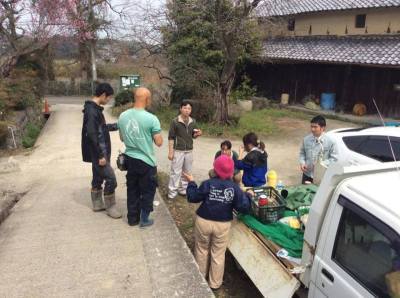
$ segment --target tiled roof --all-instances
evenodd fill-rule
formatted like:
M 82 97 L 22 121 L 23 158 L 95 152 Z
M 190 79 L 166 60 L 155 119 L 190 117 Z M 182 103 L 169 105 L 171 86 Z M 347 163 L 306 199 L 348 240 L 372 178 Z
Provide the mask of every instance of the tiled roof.
M 318 37 L 284 37 L 265 40 L 263 57 L 267 59 L 311 61 L 318 62 L 336 63 L 357 64 L 365 64 L 395 66 L 400 66 L 400 36 L 368 36 L 338 37 L 334 36 Z
M 292 15 L 304 13 L 327 11 L 344 10 L 355 9 L 370 8 L 393 7 L 400 7 L 400 0 L 262 0 L 256 9 L 256 15 L 261 17 L 276 16 Z

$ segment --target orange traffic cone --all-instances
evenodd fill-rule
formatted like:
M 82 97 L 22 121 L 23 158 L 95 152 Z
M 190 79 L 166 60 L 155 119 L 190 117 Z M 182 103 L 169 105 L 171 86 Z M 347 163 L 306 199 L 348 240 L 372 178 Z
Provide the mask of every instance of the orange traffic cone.
M 49 118 L 50 114 L 50 106 L 46 98 L 44 101 L 44 116 L 47 120 Z

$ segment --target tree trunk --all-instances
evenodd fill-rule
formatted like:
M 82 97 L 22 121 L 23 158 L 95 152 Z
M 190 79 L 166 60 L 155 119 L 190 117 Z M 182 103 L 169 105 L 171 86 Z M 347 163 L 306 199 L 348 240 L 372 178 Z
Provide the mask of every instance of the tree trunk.
M 232 86 L 234 82 L 235 78 L 235 67 L 236 63 L 232 60 L 225 62 L 224 68 L 220 77 L 220 81 L 218 85 L 216 100 L 216 107 L 215 122 L 219 124 L 224 125 L 229 124 L 228 101 Z
M 97 77 L 96 60 L 95 54 L 96 40 L 95 38 L 96 32 L 91 31 L 91 38 L 88 42 L 90 53 L 91 66 L 91 70 L 92 88 L 94 87 L 94 82 L 98 81 L 97 80 Z M 88 9 L 89 13 L 88 22 L 91 28 L 94 27 L 95 22 L 95 18 L 93 9 L 93 5 L 92 0 L 88 0 Z
M 5 60 L 0 67 L 0 78 L 5 78 L 9 76 L 12 70 L 15 66 L 16 65 L 18 60 L 18 56 L 14 56 L 10 57 L 5 59 Z
M 87 46 L 85 42 L 81 41 L 79 43 L 79 51 L 80 71 L 80 76 L 82 80 L 83 81 L 87 81 L 90 77 L 90 68 L 88 67 L 90 64 L 88 54 Z

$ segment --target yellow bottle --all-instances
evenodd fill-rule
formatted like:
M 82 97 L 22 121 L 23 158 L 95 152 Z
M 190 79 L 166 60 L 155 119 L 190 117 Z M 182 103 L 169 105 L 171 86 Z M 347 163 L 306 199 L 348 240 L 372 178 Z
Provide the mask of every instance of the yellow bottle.
M 267 176 L 268 186 L 276 188 L 277 182 L 277 173 L 273 170 L 269 170 Z

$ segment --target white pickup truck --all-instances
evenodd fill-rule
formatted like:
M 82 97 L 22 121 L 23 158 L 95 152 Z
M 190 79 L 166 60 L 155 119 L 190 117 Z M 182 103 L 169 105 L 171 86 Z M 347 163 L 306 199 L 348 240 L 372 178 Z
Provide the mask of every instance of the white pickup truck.
M 238 220 L 234 221 L 229 249 L 239 264 L 264 296 L 281 298 L 292 297 L 300 287 L 308 293 L 308 297 L 390 297 L 392 289 L 400 286 L 400 162 L 391 162 L 358 166 L 344 167 L 337 163 L 330 166 L 325 173 L 311 206 L 305 230 L 301 265 L 277 257 L 276 253 L 279 247 L 256 232 L 251 230 Z

